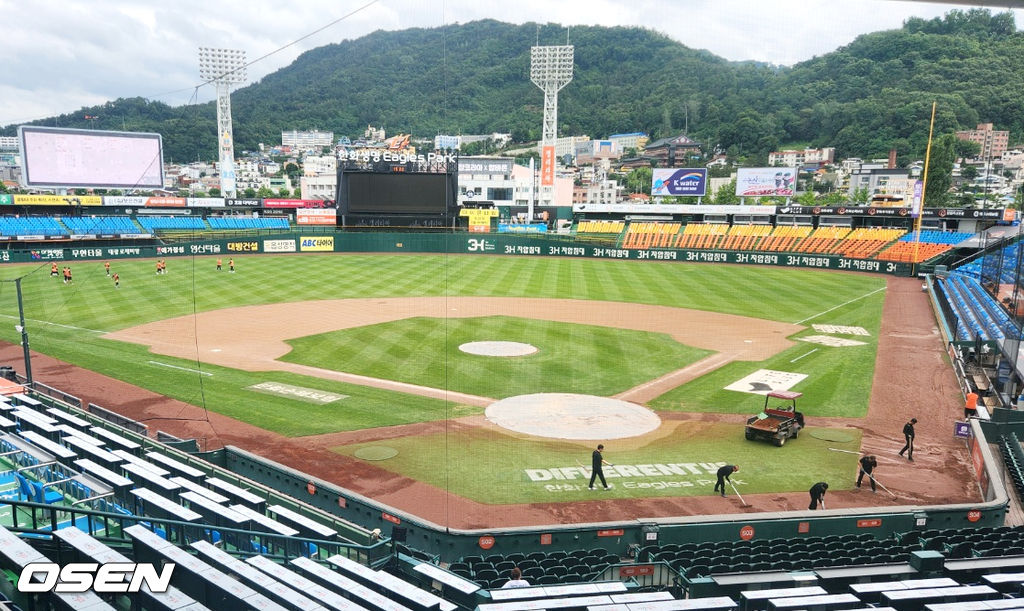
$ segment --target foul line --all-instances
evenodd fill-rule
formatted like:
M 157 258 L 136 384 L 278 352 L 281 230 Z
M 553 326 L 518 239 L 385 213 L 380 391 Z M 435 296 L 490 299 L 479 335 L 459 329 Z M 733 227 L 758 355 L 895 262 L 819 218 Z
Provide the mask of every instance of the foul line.
M 160 362 L 149 360 L 151 361 L 146 361 L 150 364 L 171 368 L 189 372 L 196 373 L 206 376 L 212 376 L 213 374 L 208 372 L 177 366 Z
M 793 363 L 817 351 L 818 349 L 819 348 L 815 348 L 810 351 L 796 358 L 791 360 L 790 363 Z
M 834 310 L 859 300 L 870 296 L 887 288 L 884 286 L 876 290 L 850 300 L 804 319 L 791 324 L 801 324 L 805 322 L 816 318 Z
M 68 329 L 102 334 L 107 332 L 74 326 L 27 318 L 26 320 L 35 323 L 60 327 Z M 0 314 L 0 317 L 16 320 L 20 318 L 12 315 Z

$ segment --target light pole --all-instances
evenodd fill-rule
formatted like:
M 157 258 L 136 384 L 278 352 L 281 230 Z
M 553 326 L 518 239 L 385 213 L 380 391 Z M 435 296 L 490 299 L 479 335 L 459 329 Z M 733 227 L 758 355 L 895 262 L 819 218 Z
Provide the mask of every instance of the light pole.
M 33 384 L 33 377 L 31 367 L 30 352 L 28 335 L 25 325 L 25 321 L 21 283 L 22 277 L 14 279 L 16 290 L 19 313 L 19 325 L 16 326 L 16 330 L 20 332 L 21 336 L 25 369 L 25 376 L 29 387 Z
M 557 137 L 557 122 L 558 92 L 573 79 L 574 45 L 562 45 L 560 46 L 535 46 L 531 48 L 530 80 L 544 92 L 544 106 L 542 131 L 540 205 L 551 206 L 555 201 L 555 145 Z M 530 215 L 532 220 L 532 209 Z
M 227 49 L 199 47 L 199 69 L 201 79 L 215 84 L 217 93 L 217 127 L 221 191 L 224 197 L 232 198 L 236 197 L 236 178 L 234 166 L 233 139 L 230 98 L 230 85 L 246 81 L 246 64 L 244 51 Z

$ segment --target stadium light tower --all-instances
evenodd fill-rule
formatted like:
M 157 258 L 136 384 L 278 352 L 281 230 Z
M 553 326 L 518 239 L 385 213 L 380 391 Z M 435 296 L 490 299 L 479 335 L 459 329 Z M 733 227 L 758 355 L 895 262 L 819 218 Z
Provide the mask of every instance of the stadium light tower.
M 217 116 L 219 167 L 222 196 L 227 197 L 236 197 L 236 179 L 233 146 L 233 136 L 230 101 L 230 85 L 245 82 L 246 78 L 245 68 L 246 64 L 244 51 L 227 49 L 199 47 L 199 65 L 200 77 L 205 81 L 215 84 L 217 93 Z
M 573 79 L 574 45 L 562 45 L 560 46 L 535 46 L 531 48 L 531 65 L 530 80 L 544 92 L 544 102 L 541 157 L 541 173 L 540 202 L 541 206 L 552 206 L 555 201 L 555 145 L 557 137 L 557 128 L 558 92 Z M 532 208 L 530 214 L 532 222 Z

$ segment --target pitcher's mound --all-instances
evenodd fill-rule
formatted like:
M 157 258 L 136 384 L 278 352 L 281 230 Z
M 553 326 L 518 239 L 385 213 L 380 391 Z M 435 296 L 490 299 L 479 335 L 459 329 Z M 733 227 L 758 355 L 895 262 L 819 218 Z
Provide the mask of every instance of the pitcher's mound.
M 597 396 L 563 393 L 537 393 L 506 398 L 491 404 L 484 412 L 488 420 L 506 429 L 541 437 L 581 440 L 594 440 L 628 438 L 645 434 L 659 427 L 662 420 L 652 411 L 639 405 L 625 401 Z
M 458 350 L 471 354 L 483 356 L 508 357 L 523 356 L 535 353 L 539 350 L 535 346 L 526 343 L 506 341 L 478 341 L 461 344 Z

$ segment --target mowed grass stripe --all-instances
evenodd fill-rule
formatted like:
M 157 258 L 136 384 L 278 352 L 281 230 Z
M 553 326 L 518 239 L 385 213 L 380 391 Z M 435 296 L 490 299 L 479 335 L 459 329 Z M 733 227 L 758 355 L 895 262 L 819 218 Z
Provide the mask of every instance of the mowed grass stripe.
M 327 333 L 289 341 L 293 349 L 283 360 L 304 364 L 329 362 L 331 368 L 347 372 L 484 396 L 501 397 L 538 392 L 570 392 L 603 395 L 612 395 L 702 358 L 710 352 L 684 346 L 664 335 L 637 331 L 497 316 L 463 319 L 416 318 Z M 511 358 L 471 355 L 458 350 L 461 344 L 475 341 L 514 341 L 528 343 L 540 349 L 536 354 Z M 373 352 L 358 347 L 373 343 Z

